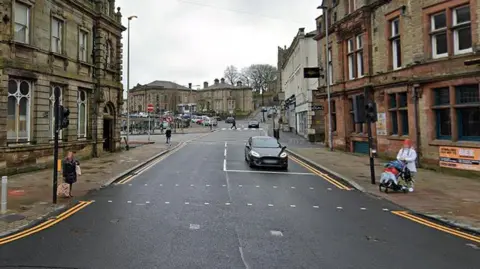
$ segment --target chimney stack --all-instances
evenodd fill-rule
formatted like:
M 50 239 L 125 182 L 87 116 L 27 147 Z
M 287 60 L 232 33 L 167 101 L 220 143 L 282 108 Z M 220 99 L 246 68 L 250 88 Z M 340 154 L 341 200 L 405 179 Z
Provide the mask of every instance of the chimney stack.
M 222 84 L 225 83 L 225 79 L 223 78 L 221 78 L 221 82 Z
M 237 86 L 240 87 L 242 86 L 242 81 L 237 81 Z
M 188 86 L 188 88 L 192 89 L 192 83 L 189 83 Z
M 204 82 L 203 88 L 207 88 L 208 86 L 208 82 Z
M 219 79 L 215 79 L 214 82 L 215 85 L 219 84 Z

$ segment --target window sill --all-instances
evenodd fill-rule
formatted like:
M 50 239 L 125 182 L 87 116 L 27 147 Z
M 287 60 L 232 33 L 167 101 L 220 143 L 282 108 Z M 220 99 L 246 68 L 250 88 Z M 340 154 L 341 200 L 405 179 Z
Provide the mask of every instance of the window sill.
M 37 48 L 29 43 L 25 43 L 17 41 L 12 41 L 12 44 L 15 46 L 17 46 L 32 50 L 38 50 Z
M 7 142 L 7 147 L 10 148 L 17 148 L 33 146 L 31 142 L 24 142 L 20 143 L 10 142 L 11 143 L 10 145 L 8 141 Z
M 429 142 L 430 147 L 431 146 L 444 146 L 463 147 L 470 147 L 479 148 L 480 146 L 480 141 L 459 141 L 453 142 L 455 141 L 447 140 L 436 139 Z
M 64 60 L 68 60 L 68 56 L 66 56 L 66 55 L 54 52 L 50 52 L 50 56 L 51 55 L 55 57 L 62 58 Z
M 86 141 L 89 140 L 85 137 L 77 137 L 77 141 Z

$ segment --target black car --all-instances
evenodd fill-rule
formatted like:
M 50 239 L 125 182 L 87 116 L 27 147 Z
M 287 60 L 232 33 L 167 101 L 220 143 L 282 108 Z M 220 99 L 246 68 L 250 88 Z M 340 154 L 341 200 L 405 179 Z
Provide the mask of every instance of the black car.
M 288 170 L 288 155 L 286 151 L 286 146 L 282 146 L 275 138 L 268 136 L 253 136 L 255 137 L 250 137 L 245 146 L 245 160 L 249 165 L 251 167 L 273 167 Z
M 256 120 L 252 120 L 248 122 L 248 128 L 259 128 L 259 122 Z
M 233 123 L 234 119 L 233 117 L 227 117 L 225 121 L 225 123 L 229 124 L 232 123 Z

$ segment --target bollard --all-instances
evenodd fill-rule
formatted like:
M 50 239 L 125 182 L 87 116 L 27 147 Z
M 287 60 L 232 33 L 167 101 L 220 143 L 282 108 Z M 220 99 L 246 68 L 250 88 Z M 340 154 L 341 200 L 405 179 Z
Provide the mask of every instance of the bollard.
M 2 176 L 1 183 L 1 193 L 0 197 L 1 201 L 1 207 L 0 212 L 1 214 L 5 214 L 7 211 L 7 187 L 8 177 L 6 176 Z

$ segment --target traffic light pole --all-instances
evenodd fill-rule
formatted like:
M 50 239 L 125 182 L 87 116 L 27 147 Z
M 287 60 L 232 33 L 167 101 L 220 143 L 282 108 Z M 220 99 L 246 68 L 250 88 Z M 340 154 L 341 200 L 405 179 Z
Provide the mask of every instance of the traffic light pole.
M 60 127 L 59 129 L 60 101 L 60 89 L 56 87 L 55 86 L 54 93 L 55 97 L 54 108 L 54 131 L 55 129 L 54 136 L 54 162 L 53 177 L 52 192 L 53 190 L 52 196 L 53 204 L 57 204 L 57 194 L 58 176 L 58 172 L 59 166 L 58 168 L 59 142 L 59 133 Z
M 369 149 L 369 160 L 371 179 L 371 184 L 376 184 L 375 177 L 374 155 L 373 143 L 372 126 L 371 127 L 372 123 L 371 119 L 368 115 L 366 118 L 367 124 L 368 139 Z

